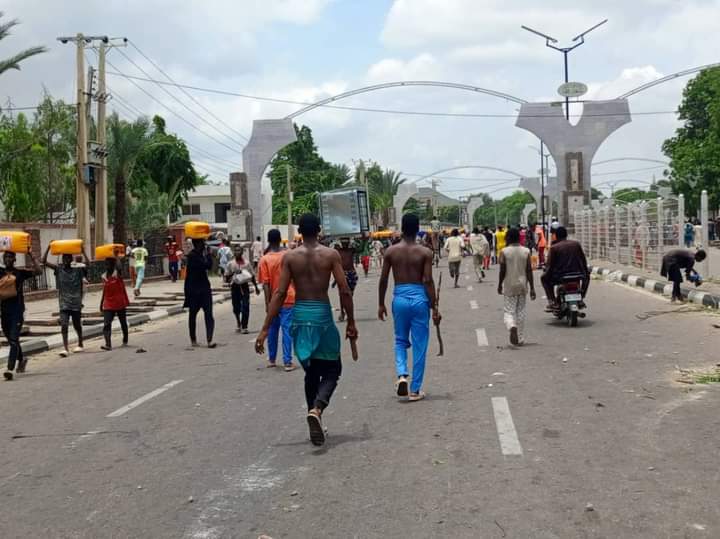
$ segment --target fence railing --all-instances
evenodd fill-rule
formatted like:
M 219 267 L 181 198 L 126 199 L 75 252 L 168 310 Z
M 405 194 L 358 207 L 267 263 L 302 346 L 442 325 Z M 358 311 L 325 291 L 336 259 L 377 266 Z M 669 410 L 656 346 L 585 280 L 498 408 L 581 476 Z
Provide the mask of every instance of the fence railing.
M 661 198 L 624 204 L 601 204 L 592 208 L 588 207 L 575 212 L 575 235 L 585 249 L 588 259 L 608 261 L 612 263 L 633 266 L 647 271 L 660 272 L 663 255 L 671 249 L 685 246 L 684 230 L 687 222 L 684 197 L 680 195 L 676 198 Z M 698 270 L 706 277 L 714 276 L 711 272 L 720 270 L 720 265 L 711 263 L 711 259 L 720 257 L 709 247 L 710 235 L 710 227 L 707 208 L 707 193 L 703 191 L 701 198 L 699 237 L 694 238 L 693 246 L 702 246 L 708 250 L 708 257 Z

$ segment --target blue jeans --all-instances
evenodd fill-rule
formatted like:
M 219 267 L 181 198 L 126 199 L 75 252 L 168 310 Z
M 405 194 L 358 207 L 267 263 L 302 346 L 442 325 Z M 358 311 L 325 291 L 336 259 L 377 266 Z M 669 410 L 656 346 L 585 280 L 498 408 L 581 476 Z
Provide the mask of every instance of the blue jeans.
M 274 318 L 270 326 L 268 336 L 268 346 L 269 360 L 272 364 L 276 361 L 278 349 L 278 344 L 280 328 L 282 328 L 282 339 L 283 361 L 286 366 L 292 363 L 292 338 L 290 331 L 293 314 L 293 307 L 282 307 L 280 315 Z
M 140 267 L 136 267 L 136 275 L 135 290 L 140 290 L 141 287 L 143 283 L 145 274 L 145 267 L 144 265 Z
M 423 285 L 404 284 L 406 285 L 396 285 L 392 306 L 395 336 L 395 363 L 397 376 L 408 376 L 408 364 L 407 349 L 412 345 L 413 355 L 413 373 L 411 385 L 411 392 L 418 393 L 422 387 L 429 336 L 430 305 Z

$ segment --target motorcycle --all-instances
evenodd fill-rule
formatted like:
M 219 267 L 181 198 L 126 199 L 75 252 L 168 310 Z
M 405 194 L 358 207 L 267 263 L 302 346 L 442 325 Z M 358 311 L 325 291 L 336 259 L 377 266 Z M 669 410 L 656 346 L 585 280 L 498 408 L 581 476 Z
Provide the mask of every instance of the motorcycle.
M 583 280 L 588 277 L 581 274 L 569 274 L 562 277 L 562 283 L 556 287 L 556 297 L 558 301 L 558 306 L 552 313 L 560 320 L 567 319 L 568 325 L 575 328 L 578 324 L 578 318 L 585 318 L 587 314 L 581 311 L 587 307 L 583 300 L 582 293 Z

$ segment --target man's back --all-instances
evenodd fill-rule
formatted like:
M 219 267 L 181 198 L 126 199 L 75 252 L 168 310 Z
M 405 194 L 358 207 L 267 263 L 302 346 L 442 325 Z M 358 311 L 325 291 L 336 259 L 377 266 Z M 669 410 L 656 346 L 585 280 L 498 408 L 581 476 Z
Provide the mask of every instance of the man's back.
M 424 246 L 403 241 L 388 248 L 384 259 L 391 264 L 395 284 L 423 284 L 424 267 L 427 262 L 431 264 L 433 255 L 431 250 Z
M 285 263 L 289 268 L 292 281 L 295 286 L 296 300 L 304 300 L 329 301 L 328 290 L 330 278 L 334 264 L 340 261 L 340 254 L 335 250 L 318 244 L 310 246 L 305 244 L 285 254 Z
M 550 249 L 550 258 L 548 272 L 554 276 L 560 276 L 575 273 L 588 274 L 587 260 L 580 243 L 574 240 L 569 240 L 565 239 L 557 242 L 552 245 Z

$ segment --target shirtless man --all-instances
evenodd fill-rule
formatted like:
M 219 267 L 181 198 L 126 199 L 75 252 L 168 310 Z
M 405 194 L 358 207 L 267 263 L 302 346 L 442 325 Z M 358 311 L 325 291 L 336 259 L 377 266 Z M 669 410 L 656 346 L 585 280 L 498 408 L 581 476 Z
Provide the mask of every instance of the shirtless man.
M 379 285 L 379 299 L 378 318 L 384 321 L 387 314 L 385 303 L 389 274 L 392 268 L 395 285 L 392 307 L 395 335 L 396 394 L 400 397 L 407 397 L 410 402 L 422 400 L 425 395 L 421 390 L 423 381 L 426 356 L 429 339 L 429 321 L 431 308 L 434 325 L 439 325 L 441 318 L 437 304 L 435 287 L 432 275 L 433 252 L 426 247 L 416 243 L 416 238 L 419 228 L 419 219 L 415 214 L 405 214 L 402 219 L 402 227 L 403 241 L 387 249 Z M 413 350 L 413 375 L 408 397 L 408 387 L 407 350 L 411 345 Z
M 348 285 L 353 295 L 358 281 L 358 276 L 355 267 L 356 243 L 347 237 L 340 238 L 340 242 L 335 244 L 335 247 L 340 255 L 343 269 Z M 344 322 L 346 314 L 341 303 L 341 313 L 339 319 L 340 322 Z
M 287 252 L 283 259 L 279 283 L 269 304 L 265 321 L 255 345 L 257 354 L 264 354 L 264 344 L 272 321 L 279 313 L 292 282 L 295 288 L 295 304 L 291 329 L 295 353 L 305 372 L 305 392 L 308 409 L 307 419 L 311 442 L 319 447 L 326 441 L 321 419 L 335 389 L 342 370 L 340 354 L 340 335 L 334 323 L 328 293 L 331 273 L 338 285 L 341 304 L 347 316 L 346 338 L 351 340 L 353 348 L 358 335 L 355 324 L 352 294 L 345 277 L 340 255 L 336 250 L 325 247 L 317 243 L 321 224 L 315 215 L 305 214 L 299 220 L 299 232 L 303 237 L 303 244 L 295 249 Z

